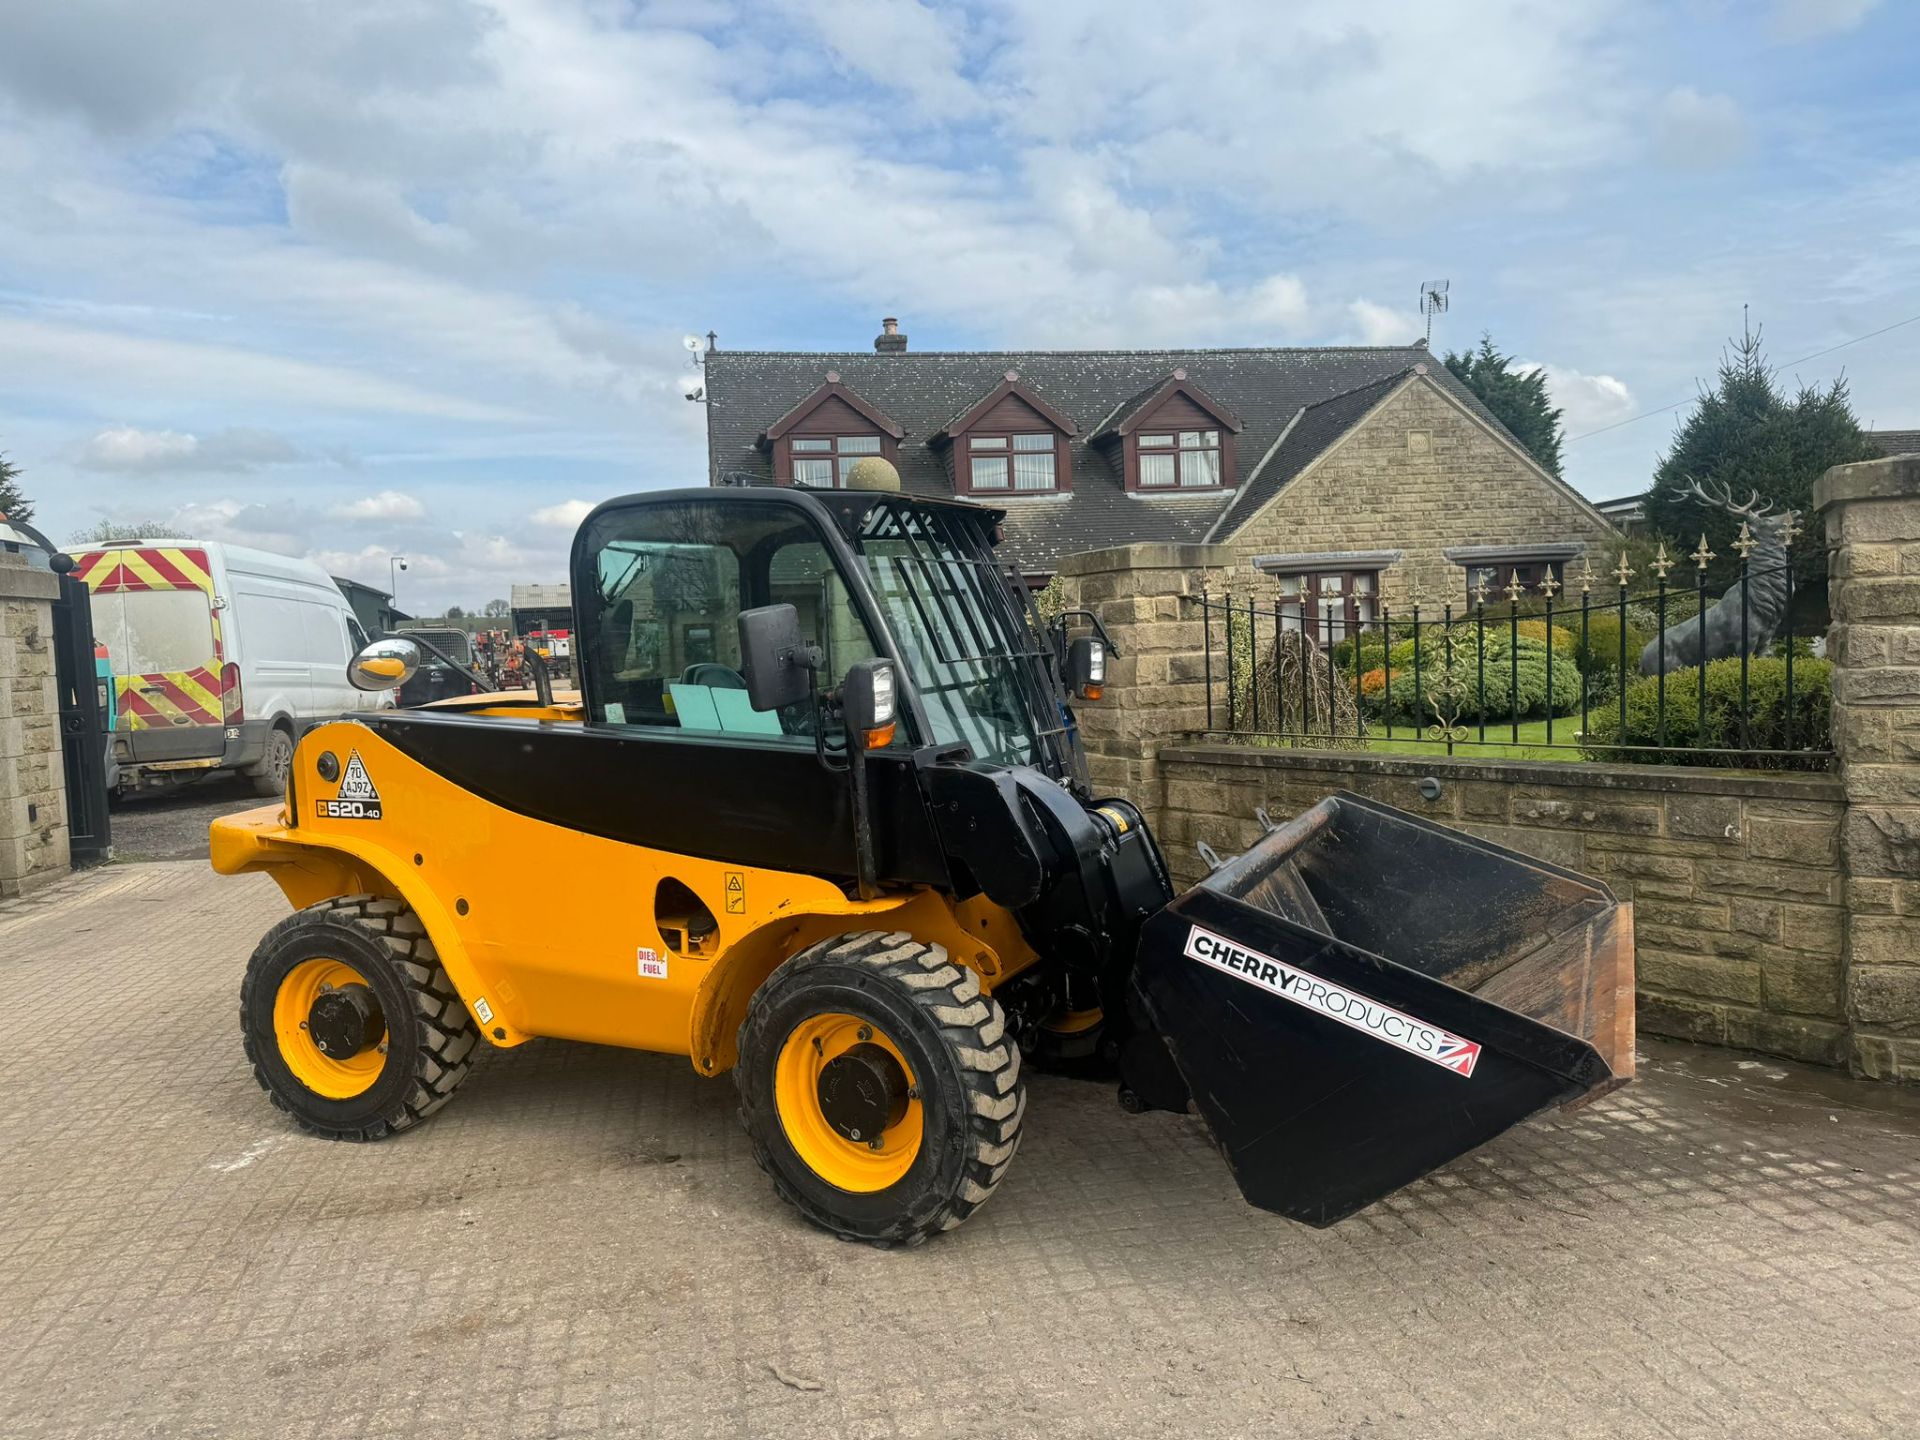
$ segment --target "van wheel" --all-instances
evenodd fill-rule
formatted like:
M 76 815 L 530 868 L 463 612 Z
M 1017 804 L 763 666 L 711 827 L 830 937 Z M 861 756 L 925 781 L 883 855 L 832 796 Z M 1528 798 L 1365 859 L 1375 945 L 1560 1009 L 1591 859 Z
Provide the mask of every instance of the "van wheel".
M 1024 1106 L 1019 1049 L 1007 1031 L 1001 1008 L 941 946 L 917 942 L 907 933 L 856 933 L 825 940 L 788 959 L 753 995 L 740 1034 L 736 1074 L 741 1117 L 758 1161 L 780 1195 L 814 1223 L 846 1239 L 882 1245 L 913 1245 L 960 1224 L 991 1196 L 1018 1149 Z
M 264 757 L 258 764 L 246 771 L 253 793 L 260 796 L 273 797 L 284 795 L 293 758 L 294 741 L 290 732 L 277 724 L 270 730 Z

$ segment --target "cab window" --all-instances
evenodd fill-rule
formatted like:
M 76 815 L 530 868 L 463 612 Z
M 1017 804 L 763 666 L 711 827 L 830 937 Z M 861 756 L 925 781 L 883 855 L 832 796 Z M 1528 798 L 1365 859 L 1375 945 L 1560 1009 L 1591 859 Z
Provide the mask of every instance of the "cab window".
M 575 583 L 588 587 L 583 619 L 594 660 L 586 674 L 589 717 L 599 723 L 813 744 L 813 707 L 805 702 L 776 711 L 753 711 L 740 668 L 738 621 L 741 610 L 778 602 L 795 605 L 803 633 L 820 645 L 826 657 L 820 684 L 828 687 L 853 661 L 876 654 L 870 632 L 856 611 L 830 552 L 808 521 L 788 506 L 733 502 L 646 505 L 606 512 L 593 521 Z

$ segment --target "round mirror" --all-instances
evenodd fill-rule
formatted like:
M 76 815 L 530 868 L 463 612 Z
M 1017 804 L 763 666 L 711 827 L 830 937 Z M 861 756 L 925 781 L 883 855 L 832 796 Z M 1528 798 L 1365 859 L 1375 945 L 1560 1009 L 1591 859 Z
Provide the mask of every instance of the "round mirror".
M 414 674 L 421 662 L 421 649 L 409 639 L 387 638 L 371 642 L 356 655 L 348 667 L 348 678 L 355 688 L 365 691 L 378 691 L 398 688 Z

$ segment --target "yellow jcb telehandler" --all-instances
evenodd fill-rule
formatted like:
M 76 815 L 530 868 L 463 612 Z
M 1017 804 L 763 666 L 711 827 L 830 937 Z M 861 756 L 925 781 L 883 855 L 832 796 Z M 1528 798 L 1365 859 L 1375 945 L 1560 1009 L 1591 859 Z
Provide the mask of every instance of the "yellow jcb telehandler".
M 963 1221 L 994 1192 L 1020 1143 L 1023 1057 L 1108 1068 L 1126 1108 L 1198 1111 L 1254 1205 L 1328 1225 L 1547 1106 L 1585 1099 L 1627 1079 L 1632 1067 L 1632 930 L 1627 910 L 1597 883 L 1353 795 L 1331 795 L 1177 898 L 1139 808 L 1090 791 L 1072 706 L 1099 695 L 1108 648 L 1091 613 L 1046 626 L 994 556 L 1000 511 L 885 492 L 754 488 L 658 492 L 604 503 L 582 523 L 571 557 L 578 695 L 555 695 L 538 666 L 535 693 L 470 697 L 320 724 L 300 739 L 284 802 L 214 824 L 214 868 L 271 874 L 296 909 L 254 951 L 241 988 L 244 1043 L 260 1085 L 306 1131 L 372 1141 L 415 1125 L 450 1099 L 478 1048 L 552 1037 L 684 1055 L 706 1077 L 733 1072 L 745 1129 L 776 1190 L 811 1220 L 847 1238 L 908 1245 Z M 352 674 L 367 689 L 400 684 L 421 660 L 420 642 L 388 639 L 360 653 Z M 548 903 L 524 905 L 524 873 L 536 861 Z

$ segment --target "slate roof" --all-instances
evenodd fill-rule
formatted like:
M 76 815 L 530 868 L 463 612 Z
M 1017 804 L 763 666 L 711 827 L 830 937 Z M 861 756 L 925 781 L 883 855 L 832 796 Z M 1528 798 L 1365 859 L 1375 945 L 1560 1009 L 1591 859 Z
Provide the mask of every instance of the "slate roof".
M 1219 537 L 1223 539 L 1347 429 L 1418 363 L 1497 431 L 1506 434 L 1492 414 L 1422 346 L 1127 351 L 945 352 L 768 352 L 715 349 L 704 358 L 711 481 L 733 477 L 759 484 L 771 480 L 771 455 L 758 444 L 761 436 L 835 371 L 846 388 L 903 427 L 898 464 L 905 489 L 927 495 L 951 495 L 942 456 L 926 442 L 1003 381 L 1008 370 L 1076 423 L 1069 493 L 993 498 L 1008 511 L 1006 554 L 1026 570 L 1048 570 L 1066 553 L 1139 541 L 1198 542 L 1226 515 Z M 1087 441 L 1126 404 L 1158 388 L 1176 368 L 1244 423 L 1236 443 L 1242 487 L 1265 458 L 1255 494 L 1129 494 L 1121 483 L 1118 446 L 1092 446 Z
M 1880 453 L 1884 456 L 1911 454 L 1920 454 L 1920 430 L 1876 430 L 1868 433 L 1867 440 L 1880 447 Z

